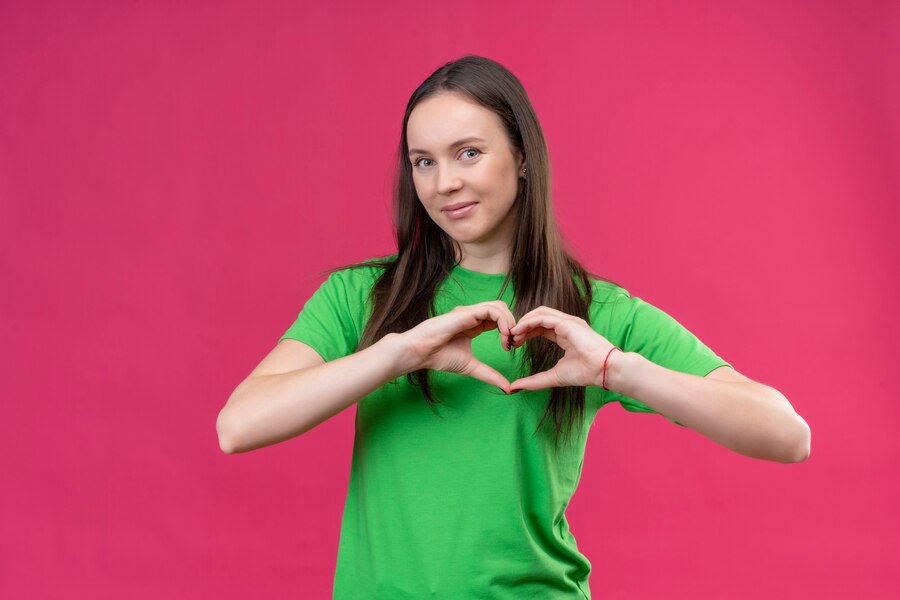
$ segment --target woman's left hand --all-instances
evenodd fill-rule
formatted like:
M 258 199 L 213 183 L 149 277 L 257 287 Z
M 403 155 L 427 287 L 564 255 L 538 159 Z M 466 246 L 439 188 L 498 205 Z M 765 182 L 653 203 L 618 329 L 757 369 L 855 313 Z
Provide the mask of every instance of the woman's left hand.
M 614 345 L 592 329 L 584 319 L 545 306 L 541 306 L 525 314 L 509 332 L 513 336 L 512 347 L 519 347 L 527 340 L 536 336 L 546 337 L 564 349 L 565 354 L 554 367 L 549 370 L 516 380 L 510 384 L 510 393 L 523 389 L 536 390 L 554 387 L 601 385 L 601 381 L 604 358 Z

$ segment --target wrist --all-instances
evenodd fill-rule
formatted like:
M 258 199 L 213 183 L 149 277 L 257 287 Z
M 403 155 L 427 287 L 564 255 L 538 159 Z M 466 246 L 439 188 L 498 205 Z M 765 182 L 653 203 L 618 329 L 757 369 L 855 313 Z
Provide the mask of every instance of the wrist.
M 635 352 L 626 352 L 615 348 L 606 360 L 605 377 L 605 386 L 609 391 L 628 396 L 630 383 L 636 379 L 635 374 L 640 367 L 640 363 L 644 360 L 642 356 Z M 602 387 L 604 374 L 602 368 L 597 385 Z
M 391 370 L 394 375 L 394 378 L 403 376 L 415 371 L 419 368 L 415 354 L 406 342 L 406 338 L 401 333 L 388 333 L 379 340 L 375 345 L 382 346 L 384 352 L 393 358 Z

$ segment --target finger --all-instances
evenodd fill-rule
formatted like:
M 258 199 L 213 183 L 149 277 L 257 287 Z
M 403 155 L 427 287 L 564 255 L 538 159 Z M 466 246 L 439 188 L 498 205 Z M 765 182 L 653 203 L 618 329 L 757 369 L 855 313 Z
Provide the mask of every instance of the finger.
M 537 316 L 548 314 L 563 318 L 573 316 L 559 310 L 543 305 L 540 306 L 533 309 L 521 317 L 518 321 L 520 323 L 524 320 Z
M 530 339 L 535 337 L 542 336 L 558 344 L 556 330 L 539 327 L 513 336 L 513 346 L 520 346 Z
M 465 310 L 460 312 L 455 316 L 461 325 L 468 326 L 464 330 L 467 335 L 472 338 L 476 337 L 485 331 L 497 328 L 504 335 L 508 336 L 509 328 L 499 307 L 493 302 L 489 302 L 463 307 Z
M 528 317 L 524 317 L 512 328 L 511 333 L 517 335 L 526 332 L 531 329 L 538 327 L 543 327 L 547 329 L 555 329 L 564 319 L 565 315 L 562 316 L 548 313 L 535 314 Z
M 515 326 L 516 322 L 516 318 L 505 301 L 500 300 L 496 300 L 495 303 L 500 311 L 505 317 L 505 322 L 507 326 L 506 334 L 508 335 L 511 328 Z
M 556 374 L 555 369 L 542 372 L 526 377 L 518 379 L 510 384 L 510 393 L 514 393 L 523 389 L 532 390 L 538 390 L 562 386 L 562 382 L 560 382 Z
M 498 300 L 494 300 L 470 306 L 471 309 L 477 308 L 486 310 L 490 317 L 494 321 L 497 328 L 503 336 L 509 336 L 509 330 L 515 323 L 515 319 L 505 302 Z
M 510 390 L 509 382 L 504 376 L 494 369 L 479 361 L 475 360 L 470 362 L 471 366 L 470 370 L 464 374 L 487 383 L 498 387 L 508 394 L 511 393 Z
M 463 333 L 472 338 L 476 337 L 483 332 L 497 327 L 496 321 L 496 317 L 491 315 L 489 309 L 479 305 L 461 305 L 454 308 L 443 316 L 449 318 L 451 325 L 454 334 L 459 333 Z
M 491 301 L 503 316 L 502 325 L 497 324 L 500 332 L 501 347 L 505 350 L 511 349 L 512 345 L 511 335 L 510 330 L 516 325 L 516 319 L 506 302 L 499 300 Z
M 499 312 L 500 317 L 497 321 L 497 328 L 499 331 L 499 341 L 502 349 L 505 351 L 511 350 L 512 346 L 511 334 L 509 332 L 511 328 L 515 325 L 515 318 L 508 306 L 503 300 L 496 300 L 489 303 Z
M 548 306 L 541 305 L 536 308 L 533 308 L 529 311 L 523 315 L 521 319 L 519 319 L 519 324 L 523 320 L 534 316 L 543 314 L 548 311 L 554 310 Z

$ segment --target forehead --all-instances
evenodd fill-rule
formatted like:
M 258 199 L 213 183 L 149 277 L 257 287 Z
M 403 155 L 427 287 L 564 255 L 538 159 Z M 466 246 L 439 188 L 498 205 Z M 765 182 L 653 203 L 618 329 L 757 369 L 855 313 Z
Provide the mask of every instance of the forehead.
M 458 93 L 442 93 L 422 101 L 412 111 L 407 123 L 407 141 L 409 147 L 436 150 L 443 149 L 454 141 L 463 137 L 474 136 L 490 141 L 502 134 L 502 125 L 496 114 Z

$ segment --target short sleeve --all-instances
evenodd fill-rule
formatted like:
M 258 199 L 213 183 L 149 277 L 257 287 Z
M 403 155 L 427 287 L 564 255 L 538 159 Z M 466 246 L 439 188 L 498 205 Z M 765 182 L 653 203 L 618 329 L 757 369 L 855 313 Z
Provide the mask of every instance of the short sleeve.
M 366 292 L 357 285 L 358 276 L 353 273 L 352 269 L 332 273 L 319 287 L 304 304 L 296 319 L 279 339 L 291 338 L 302 342 L 314 348 L 326 362 L 351 354 L 357 349 L 363 326 Z
M 614 342 L 625 352 L 635 352 L 654 363 L 672 370 L 703 377 L 720 366 L 732 366 L 716 354 L 695 335 L 669 314 L 640 298 L 629 296 L 623 299 L 621 297 L 614 308 L 614 318 L 619 322 L 613 326 L 617 334 Z M 618 401 L 627 411 L 659 413 L 643 403 L 629 397 L 606 391 L 607 398 L 604 403 Z M 679 425 L 677 421 L 669 420 Z

